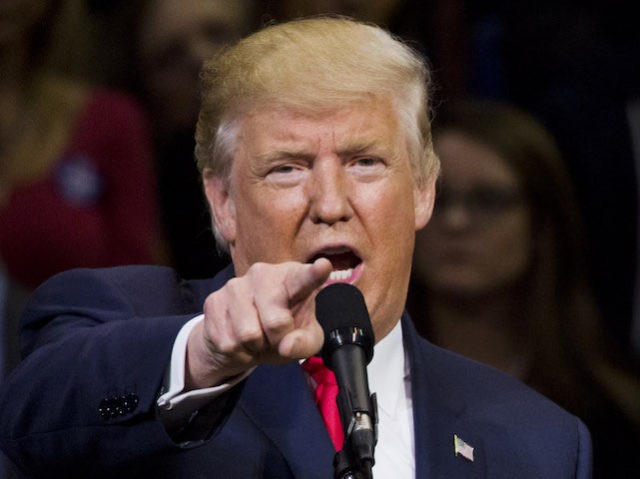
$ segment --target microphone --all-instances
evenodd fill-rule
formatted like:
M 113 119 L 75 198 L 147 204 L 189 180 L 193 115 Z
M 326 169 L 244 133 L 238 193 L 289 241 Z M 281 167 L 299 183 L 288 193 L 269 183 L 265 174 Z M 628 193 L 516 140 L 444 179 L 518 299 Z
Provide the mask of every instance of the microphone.
M 352 477 L 350 476 L 338 476 L 338 468 L 348 469 L 348 465 L 337 464 L 345 460 L 344 453 L 355 467 L 369 478 L 374 464 L 374 450 L 377 439 L 377 407 L 375 395 L 370 395 L 366 367 L 373 357 L 374 334 L 364 298 L 359 289 L 349 283 L 333 283 L 322 289 L 316 297 L 316 317 L 323 329 L 325 338 L 321 354 L 325 365 L 334 372 L 339 389 L 337 402 L 345 434 L 344 451 L 339 452 L 336 456 L 336 477 Z

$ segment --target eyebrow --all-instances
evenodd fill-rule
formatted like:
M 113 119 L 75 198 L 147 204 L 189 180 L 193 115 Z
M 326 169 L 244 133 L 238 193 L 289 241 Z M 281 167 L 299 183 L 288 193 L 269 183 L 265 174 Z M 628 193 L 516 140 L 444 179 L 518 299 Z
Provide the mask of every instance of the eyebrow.
M 317 155 L 309 151 L 304 147 L 297 148 L 293 147 L 289 149 L 281 149 L 265 153 L 257 156 L 256 159 L 262 163 L 268 163 L 281 160 L 299 160 L 312 162 Z M 393 149 L 383 146 L 376 140 L 362 142 L 355 142 L 339 150 L 337 153 L 341 158 L 349 157 L 369 151 L 377 152 L 380 155 L 389 156 L 393 153 Z
M 383 148 L 377 140 L 372 140 L 374 141 L 353 143 L 353 144 L 344 149 L 339 152 L 340 156 L 352 156 L 358 154 L 368 151 L 377 150 L 387 150 L 387 148 Z
M 276 150 L 263 154 L 257 155 L 256 159 L 259 163 L 263 164 L 267 164 L 278 161 L 287 160 L 305 161 L 312 162 L 316 155 L 306 152 L 302 150 L 298 151 L 288 150 Z

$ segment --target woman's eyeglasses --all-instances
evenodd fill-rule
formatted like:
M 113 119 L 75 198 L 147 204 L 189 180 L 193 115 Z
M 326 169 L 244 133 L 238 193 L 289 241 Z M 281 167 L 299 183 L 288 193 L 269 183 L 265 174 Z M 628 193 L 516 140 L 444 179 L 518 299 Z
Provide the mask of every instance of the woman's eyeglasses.
M 462 208 L 473 219 L 493 219 L 509 211 L 523 203 L 523 197 L 521 193 L 518 189 L 511 187 L 505 187 L 489 185 L 475 187 L 465 191 L 461 190 L 457 190 L 441 184 L 437 191 L 434 209 L 434 217 L 442 216 L 454 208 Z

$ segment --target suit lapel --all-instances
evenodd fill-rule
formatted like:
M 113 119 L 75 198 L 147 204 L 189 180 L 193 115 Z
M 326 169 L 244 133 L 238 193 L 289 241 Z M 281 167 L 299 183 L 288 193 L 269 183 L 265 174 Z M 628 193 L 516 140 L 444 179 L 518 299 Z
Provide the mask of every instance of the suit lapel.
M 239 404 L 256 425 L 274 443 L 276 448 L 284 455 L 295 477 L 326 479 L 333 476 L 333 459 L 335 452 L 319 412 L 308 387 L 306 378 L 299 365 L 294 363 L 286 366 L 260 366 L 251 375 L 247 381 Z
M 444 382 L 438 380 L 438 375 L 447 373 L 449 366 L 440 360 L 441 356 L 432 354 L 435 347 L 419 337 L 409 317 L 405 314 L 403 318 L 403 339 L 406 353 L 409 359 L 412 385 L 412 398 L 414 419 L 415 441 L 416 479 L 453 478 L 485 478 L 485 461 L 481 438 L 474 433 L 464 419 L 465 403 L 454 391 L 448 391 Z M 454 445 L 454 435 L 464 442 L 459 443 L 458 454 Z M 473 448 L 473 460 L 470 459 L 471 452 L 469 448 Z

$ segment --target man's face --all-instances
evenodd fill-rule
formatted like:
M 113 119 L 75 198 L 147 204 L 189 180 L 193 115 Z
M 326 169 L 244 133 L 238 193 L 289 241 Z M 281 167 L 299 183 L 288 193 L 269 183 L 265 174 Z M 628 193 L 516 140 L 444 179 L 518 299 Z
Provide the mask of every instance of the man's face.
M 309 117 L 286 110 L 259 109 L 243 120 L 227 189 L 219 178 L 205 175 L 206 191 L 220 230 L 229 243 L 237 275 L 243 275 L 254 262 L 278 263 L 291 260 L 307 263 L 321 256 L 327 257 L 335 267 L 331 280 L 347 281 L 359 287 L 366 298 L 377 340 L 382 339 L 395 325 L 403 310 L 410 272 L 415 230 L 425 225 L 431 213 L 434 191 L 433 180 L 421 189 L 415 185 L 405 139 L 394 111 L 388 101 L 376 100 L 355 108 L 345 108 L 328 115 Z

